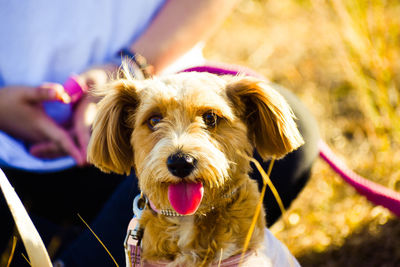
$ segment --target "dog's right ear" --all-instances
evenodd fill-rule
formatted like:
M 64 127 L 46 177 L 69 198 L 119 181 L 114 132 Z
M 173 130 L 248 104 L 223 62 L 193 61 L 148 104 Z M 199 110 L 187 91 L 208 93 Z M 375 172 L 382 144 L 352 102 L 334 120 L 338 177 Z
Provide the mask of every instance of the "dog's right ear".
M 96 166 L 105 172 L 114 172 L 120 174 L 130 174 L 133 163 L 133 149 L 131 145 L 130 140 L 133 129 L 133 115 L 138 103 L 138 98 L 136 89 L 132 80 L 122 79 L 118 79 L 97 90 L 96 95 L 103 96 L 102 100 L 98 104 L 98 110 L 92 128 L 92 134 L 88 148 L 88 161 Z

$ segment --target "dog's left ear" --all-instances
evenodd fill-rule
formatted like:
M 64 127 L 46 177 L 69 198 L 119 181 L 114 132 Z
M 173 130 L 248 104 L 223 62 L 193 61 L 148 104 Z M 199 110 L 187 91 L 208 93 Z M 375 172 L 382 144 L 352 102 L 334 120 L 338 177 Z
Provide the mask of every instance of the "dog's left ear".
M 246 124 L 248 128 L 248 134 L 250 139 L 253 143 L 260 155 L 265 159 L 272 157 L 279 158 L 301 146 L 304 142 L 294 120 L 295 116 L 284 98 L 274 89 L 265 82 L 251 78 L 243 78 L 236 81 L 232 81 L 227 87 L 227 94 L 232 102 L 240 117 Z
M 138 99 L 135 87 L 131 80 L 120 79 L 106 85 L 98 90 L 97 95 L 104 97 L 98 104 L 97 114 L 92 127 L 92 134 L 88 148 L 88 161 L 96 166 L 105 172 L 114 172 L 120 174 L 130 174 L 133 163 L 133 149 L 131 145 L 130 140 L 133 129 L 132 115 L 138 104 Z

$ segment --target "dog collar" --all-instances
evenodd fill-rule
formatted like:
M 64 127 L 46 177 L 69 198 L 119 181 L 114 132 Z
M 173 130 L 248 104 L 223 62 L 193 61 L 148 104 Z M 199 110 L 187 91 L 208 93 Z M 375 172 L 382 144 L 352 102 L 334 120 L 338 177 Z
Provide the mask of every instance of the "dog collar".
M 178 213 L 172 209 L 162 209 L 160 210 L 155 207 L 153 203 L 149 200 L 149 205 L 151 209 L 155 212 L 159 214 L 161 214 L 165 216 L 174 217 L 178 217 L 191 216 L 195 214 L 188 215 L 185 215 Z M 207 213 L 215 209 L 215 207 L 213 206 L 211 206 L 210 209 L 208 209 L 206 213 Z M 205 213 L 204 214 L 205 216 Z
M 180 214 L 175 211 L 171 209 L 164 209 L 158 210 L 150 200 L 149 199 L 149 204 L 151 209 L 157 213 L 161 214 L 165 216 L 180 217 L 185 216 L 187 215 L 184 215 Z

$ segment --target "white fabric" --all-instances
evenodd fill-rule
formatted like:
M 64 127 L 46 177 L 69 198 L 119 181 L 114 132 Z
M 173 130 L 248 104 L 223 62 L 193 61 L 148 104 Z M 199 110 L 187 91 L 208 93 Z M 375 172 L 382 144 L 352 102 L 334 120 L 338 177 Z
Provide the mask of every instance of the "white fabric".
M 259 252 L 265 255 L 271 262 L 271 266 L 284 267 L 299 267 L 300 265 L 293 255 L 289 251 L 286 246 L 275 237 L 268 228 L 265 228 L 264 239 L 265 237 L 263 248 Z
M 90 66 L 105 63 L 116 55 L 117 51 L 131 44 L 146 28 L 165 0 L 35 0 L 20 0 L 16 1 L 0 0 L 0 72 L 1 76 L 0 85 L 25 85 L 36 86 L 45 81 L 62 83 L 73 73 L 80 73 Z

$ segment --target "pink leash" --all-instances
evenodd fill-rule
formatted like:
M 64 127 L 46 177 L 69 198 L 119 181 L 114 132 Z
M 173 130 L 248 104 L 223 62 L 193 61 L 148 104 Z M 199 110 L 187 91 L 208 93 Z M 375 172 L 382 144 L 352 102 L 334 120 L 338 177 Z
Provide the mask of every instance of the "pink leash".
M 370 201 L 377 205 L 380 205 L 388 209 L 398 216 L 400 217 L 400 193 L 366 179 L 351 170 L 347 166 L 342 160 L 337 157 L 324 141 L 320 140 L 319 143 L 320 157 L 324 159 L 336 173 L 337 173 L 349 184 L 355 188 L 358 192 L 366 197 Z
M 342 177 L 346 182 L 352 186 L 361 194 L 365 196 L 368 200 L 377 205 L 380 205 L 390 210 L 400 218 L 400 193 L 378 184 L 368 180 L 357 174 L 347 167 L 347 165 L 335 155 L 324 141 L 320 140 L 318 145 L 319 147 L 319 156 L 326 161 L 334 171 Z M 184 72 L 196 71 L 201 72 L 207 72 L 219 75 L 237 75 L 241 73 L 250 76 L 263 78 L 263 76 L 247 68 L 240 66 L 235 66 L 217 63 L 210 66 L 202 66 L 194 67 L 184 70 Z

